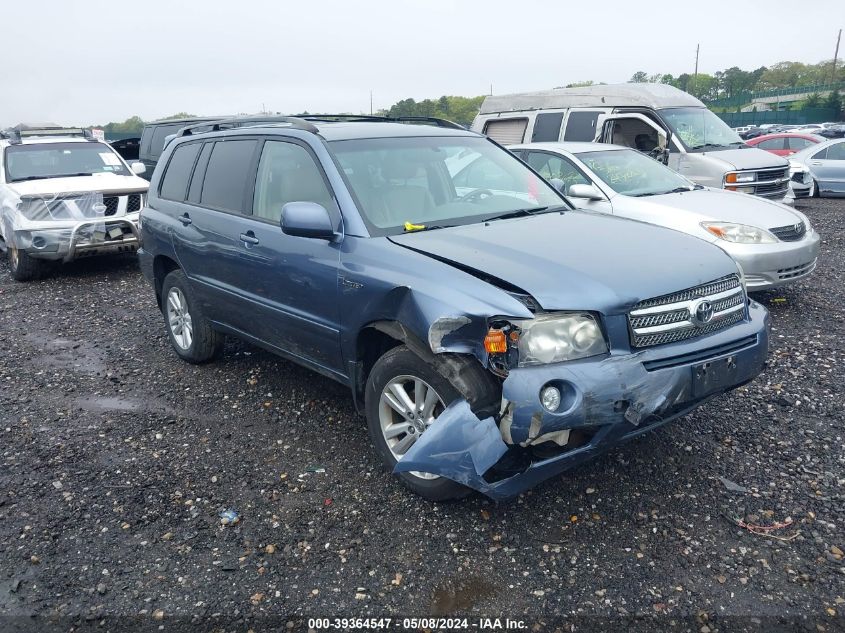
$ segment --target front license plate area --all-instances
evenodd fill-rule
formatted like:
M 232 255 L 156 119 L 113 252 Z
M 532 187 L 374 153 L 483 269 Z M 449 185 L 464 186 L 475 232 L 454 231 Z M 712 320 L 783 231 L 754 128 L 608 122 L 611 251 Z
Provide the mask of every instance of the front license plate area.
M 722 390 L 736 383 L 737 368 L 735 355 L 697 364 L 692 367 L 693 377 L 693 396 L 697 399 Z

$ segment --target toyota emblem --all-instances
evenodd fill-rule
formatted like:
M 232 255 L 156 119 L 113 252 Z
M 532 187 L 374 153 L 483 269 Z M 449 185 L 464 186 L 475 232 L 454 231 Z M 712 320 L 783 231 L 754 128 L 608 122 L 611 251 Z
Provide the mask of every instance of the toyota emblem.
M 710 322 L 714 314 L 714 308 L 710 301 L 706 300 L 700 300 L 694 307 L 692 314 L 694 323 L 699 326 L 703 326 Z

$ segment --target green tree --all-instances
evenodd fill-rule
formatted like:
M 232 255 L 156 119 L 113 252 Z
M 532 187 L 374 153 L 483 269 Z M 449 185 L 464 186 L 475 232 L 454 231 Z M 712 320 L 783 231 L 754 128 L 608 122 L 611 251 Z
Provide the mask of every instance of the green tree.
M 838 120 L 842 120 L 843 110 L 843 104 L 841 96 L 838 90 L 833 90 L 824 101 L 823 106 L 827 108 L 833 109 L 836 113 Z
M 575 82 L 566 85 L 565 88 L 572 88 L 585 87 L 595 85 L 595 82 L 591 80 Z
M 649 77 L 647 73 L 643 71 L 636 71 L 628 81 L 628 83 L 643 83 L 647 82 Z
M 819 93 L 814 93 L 809 95 L 803 104 L 803 108 L 816 108 L 820 107 L 822 98 Z

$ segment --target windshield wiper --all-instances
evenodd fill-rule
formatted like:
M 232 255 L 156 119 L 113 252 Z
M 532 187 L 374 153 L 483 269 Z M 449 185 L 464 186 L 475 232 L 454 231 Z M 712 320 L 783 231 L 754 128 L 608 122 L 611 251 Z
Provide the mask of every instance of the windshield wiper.
M 14 179 L 10 182 L 19 182 L 35 180 L 57 178 L 71 177 L 82 176 L 90 176 L 94 175 L 90 172 L 81 172 L 77 173 L 64 174 L 44 175 L 33 175 Z
M 12 182 L 19 182 L 35 180 L 46 179 L 50 178 L 53 176 L 33 175 L 32 176 L 28 176 L 20 178 L 15 178 L 10 181 Z
M 729 147 L 729 145 L 720 144 L 714 143 L 705 143 L 689 147 L 691 150 L 695 150 L 707 148 L 720 148 Z
M 569 211 L 568 207 L 564 205 L 559 205 L 557 206 L 546 206 L 518 209 L 492 216 L 484 218 L 484 222 L 495 220 L 507 219 L 519 217 L 524 217 L 548 212 L 559 211 Z

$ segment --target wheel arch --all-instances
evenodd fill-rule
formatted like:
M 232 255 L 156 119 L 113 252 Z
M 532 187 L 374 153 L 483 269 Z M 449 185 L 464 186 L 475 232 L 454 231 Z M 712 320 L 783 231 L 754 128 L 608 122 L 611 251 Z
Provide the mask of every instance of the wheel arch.
M 180 269 L 179 264 L 171 258 L 165 255 L 157 255 L 153 262 L 154 290 L 158 306 L 161 310 L 162 304 L 162 291 L 164 280 L 171 271 Z
M 425 362 L 433 367 L 453 384 L 459 393 L 470 402 L 473 408 L 480 407 L 487 408 L 494 400 L 497 405 L 501 396 L 501 381 L 485 368 L 481 361 L 475 355 L 468 353 L 456 353 L 444 350 L 433 351 L 431 347 L 400 321 L 390 320 L 381 320 L 369 323 L 360 330 L 356 338 L 355 351 L 356 355 L 351 372 L 353 397 L 357 411 L 363 414 L 365 388 L 372 369 L 378 359 L 391 349 L 400 345 L 404 345 Z

